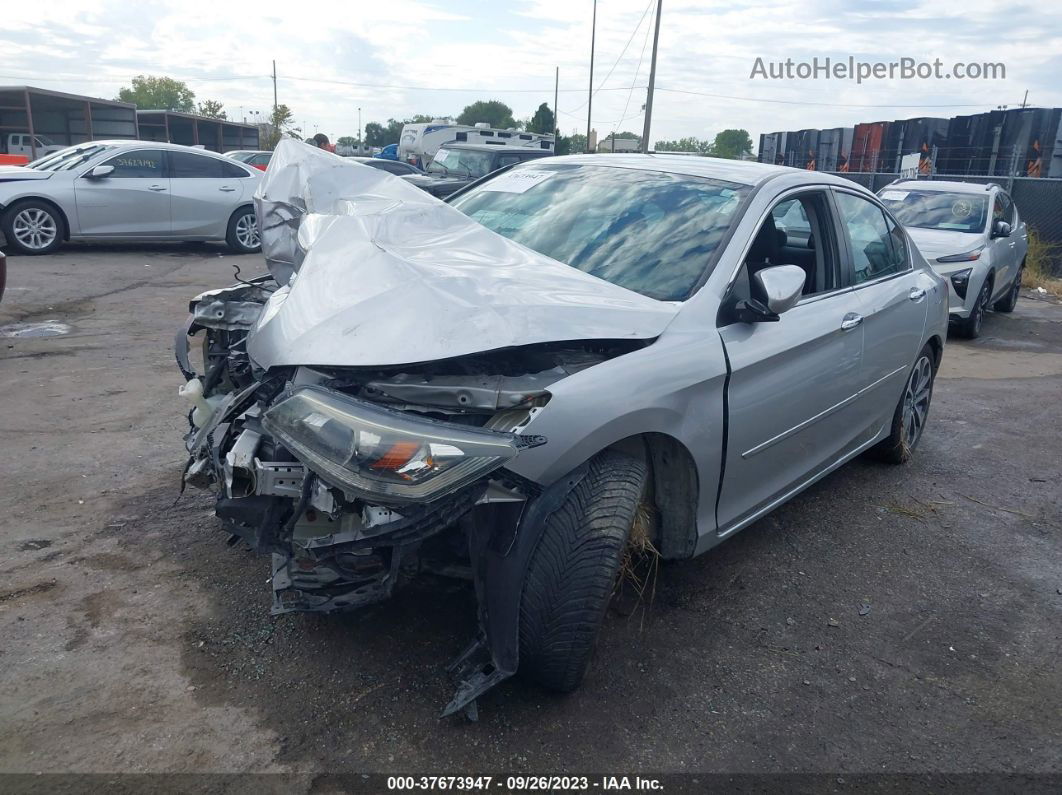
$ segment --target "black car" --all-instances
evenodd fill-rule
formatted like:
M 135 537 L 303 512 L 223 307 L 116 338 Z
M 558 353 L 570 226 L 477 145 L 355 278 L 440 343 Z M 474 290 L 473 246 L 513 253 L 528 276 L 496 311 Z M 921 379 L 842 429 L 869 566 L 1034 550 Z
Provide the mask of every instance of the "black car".
M 347 159 L 372 167 L 379 169 L 398 176 L 425 176 L 425 172 L 417 166 L 399 161 L 373 157 L 366 157 L 354 156 Z
M 552 150 L 510 146 L 458 143 L 448 143 L 441 146 L 427 168 L 427 174 L 405 177 L 408 181 L 440 198 L 444 198 L 471 183 L 501 168 L 528 160 L 555 155 Z

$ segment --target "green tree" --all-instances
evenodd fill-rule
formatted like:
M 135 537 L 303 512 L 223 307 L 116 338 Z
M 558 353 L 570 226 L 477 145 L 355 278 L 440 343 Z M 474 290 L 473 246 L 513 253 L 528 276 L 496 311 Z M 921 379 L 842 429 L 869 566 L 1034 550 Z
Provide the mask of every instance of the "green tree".
M 439 118 L 450 122 L 452 117 L 440 117 L 421 114 L 417 114 L 411 117 L 401 120 L 389 118 L 386 125 L 376 122 L 370 122 L 365 125 L 365 141 L 367 145 L 383 147 L 392 144 L 398 143 L 404 125 L 412 123 L 427 123 Z
M 713 154 L 713 144 L 707 140 L 690 136 L 675 140 L 666 140 L 656 141 L 655 151 L 692 152 L 707 155 Z
M 121 88 L 117 96 L 118 101 L 134 103 L 140 109 L 192 112 L 194 108 L 194 94 L 185 83 L 168 77 L 161 77 L 138 75 L 131 80 L 131 87 Z
M 548 134 L 553 134 L 555 130 L 555 119 L 553 111 L 550 109 L 547 103 L 541 103 L 535 113 L 525 126 L 528 132 Z
M 379 146 L 381 147 L 397 142 L 388 140 L 388 129 L 378 122 L 370 122 L 365 125 L 365 140 L 367 145 L 372 146 Z
M 585 152 L 586 144 L 586 135 L 576 133 L 571 136 L 560 136 L 555 145 L 555 150 L 557 155 L 580 154 Z
M 223 109 L 223 104 L 215 100 L 204 100 L 198 104 L 198 114 L 206 117 L 218 119 L 227 119 L 227 114 Z
M 514 119 L 512 109 L 501 101 L 491 100 L 489 101 L 478 101 L 466 106 L 456 120 L 457 124 L 472 125 L 482 122 L 488 123 L 491 127 L 504 129 L 517 127 L 517 123 Z
M 301 129 L 294 126 L 294 114 L 286 104 L 279 104 L 268 116 L 267 124 L 263 125 L 264 129 L 260 134 L 260 145 L 262 149 L 273 150 L 282 137 L 289 136 L 301 140 Z
M 357 137 L 351 136 L 342 136 L 337 138 L 336 144 L 340 146 L 348 146 L 355 147 L 359 145 L 359 141 Z
M 712 146 L 712 154 L 718 157 L 732 159 L 738 159 L 752 151 L 752 141 L 748 132 L 743 129 L 727 129 L 717 134 Z

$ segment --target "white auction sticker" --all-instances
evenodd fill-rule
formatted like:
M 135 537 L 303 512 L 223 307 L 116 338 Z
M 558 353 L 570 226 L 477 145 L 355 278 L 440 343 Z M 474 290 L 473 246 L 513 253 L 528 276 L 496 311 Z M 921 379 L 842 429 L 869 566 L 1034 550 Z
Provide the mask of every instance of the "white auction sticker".
M 889 190 L 891 191 L 886 191 L 881 194 L 881 198 L 884 200 L 889 200 L 902 201 L 909 195 L 909 191 Z
M 480 189 L 484 191 L 493 191 L 513 193 L 522 193 L 551 177 L 554 172 L 542 170 L 521 170 L 509 172 L 487 182 Z

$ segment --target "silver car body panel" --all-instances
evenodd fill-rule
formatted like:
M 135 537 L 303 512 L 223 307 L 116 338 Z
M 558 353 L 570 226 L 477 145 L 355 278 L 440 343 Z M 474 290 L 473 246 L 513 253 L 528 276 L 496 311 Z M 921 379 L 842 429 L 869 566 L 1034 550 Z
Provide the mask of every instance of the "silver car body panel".
M 284 287 L 273 296 L 247 346 L 258 366 L 299 365 L 364 366 L 422 362 L 543 341 L 631 338 L 653 340 L 650 345 L 580 371 L 549 385 L 550 399 L 523 429 L 550 442 L 519 453 L 507 468 L 537 483 L 549 485 L 602 450 L 639 434 L 662 434 L 681 443 L 696 465 L 698 499 L 695 551 L 701 553 L 885 436 L 916 353 L 932 336 L 942 346 L 947 332 L 947 287 L 909 244 L 910 269 L 900 274 L 822 295 L 807 296 L 775 323 L 716 325 L 721 304 L 763 218 L 784 195 L 811 188 L 850 191 L 880 205 L 871 193 L 842 178 L 757 164 L 647 156 L 572 157 L 553 160 L 708 175 L 756 186 L 707 282 L 684 303 L 660 303 L 587 275 L 500 237 L 402 180 L 294 142 L 281 144 L 257 196 L 267 262 Z
M 37 171 L 28 167 L 0 167 L 0 210 L 22 199 L 43 199 L 56 205 L 65 216 L 70 239 L 225 240 L 231 215 L 240 207 L 248 205 L 262 172 L 219 154 L 196 148 L 160 142 L 116 140 L 112 141 L 92 141 L 82 145 L 105 145 L 109 147 L 67 171 Z M 114 178 L 90 179 L 86 176 L 92 169 L 119 155 L 144 150 L 180 151 L 220 160 L 245 172 L 247 176 L 239 178 Z
M 264 254 L 275 278 L 291 287 L 273 295 L 248 343 L 248 353 L 259 366 L 383 366 L 431 361 L 485 351 L 539 343 L 592 339 L 651 339 L 659 336 L 678 311 L 678 306 L 639 295 L 551 259 L 491 231 L 440 200 L 390 174 L 293 141 L 280 145 L 256 195 L 262 225 Z M 306 186 L 294 201 L 287 198 L 298 185 Z

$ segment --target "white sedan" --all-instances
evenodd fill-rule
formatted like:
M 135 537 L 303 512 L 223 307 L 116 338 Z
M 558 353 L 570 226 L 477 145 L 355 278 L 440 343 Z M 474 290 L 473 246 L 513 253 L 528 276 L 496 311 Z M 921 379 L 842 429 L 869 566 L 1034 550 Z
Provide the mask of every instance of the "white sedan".
M 949 312 L 952 323 L 962 336 L 972 339 L 980 335 L 985 312 L 990 306 L 997 311 L 1009 313 L 1016 307 L 1028 245 L 1028 232 L 1011 197 L 999 185 L 940 181 L 908 181 L 891 184 L 878 193 L 882 201 L 906 228 L 912 240 L 933 268 L 949 282 Z
M 259 230 L 251 197 L 263 172 L 213 152 L 167 143 L 123 140 L 85 142 L 46 156 L 26 166 L 0 167 L 0 225 L 10 250 L 29 255 L 51 253 L 66 240 L 138 240 L 225 241 L 235 252 L 250 253 L 260 250 Z

